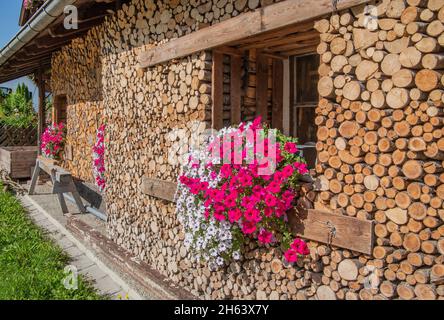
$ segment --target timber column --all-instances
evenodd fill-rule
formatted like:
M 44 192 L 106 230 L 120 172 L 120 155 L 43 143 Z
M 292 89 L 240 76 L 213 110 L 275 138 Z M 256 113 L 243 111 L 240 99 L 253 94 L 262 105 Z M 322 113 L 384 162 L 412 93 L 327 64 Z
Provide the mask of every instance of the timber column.
M 40 148 L 42 134 L 43 134 L 45 122 L 45 84 L 43 78 L 43 68 L 39 68 L 37 72 L 37 82 L 39 98 L 38 101 L 38 145 Z M 41 151 L 39 147 L 39 154 L 41 154 Z

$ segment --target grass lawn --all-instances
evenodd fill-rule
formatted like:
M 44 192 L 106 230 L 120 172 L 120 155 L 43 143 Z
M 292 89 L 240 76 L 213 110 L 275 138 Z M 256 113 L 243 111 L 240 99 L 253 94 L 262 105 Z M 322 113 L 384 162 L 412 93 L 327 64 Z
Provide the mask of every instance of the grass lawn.
M 61 299 L 66 300 L 72 299 L 76 300 L 97 299 L 104 298 L 95 292 L 91 285 L 79 277 L 77 290 L 66 289 L 63 284 L 63 280 L 66 276 L 63 271 L 69 260 L 62 250 L 44 235 L 43 231 L 33 224 L 26 215 L 25 210 L 13 195 L 4 191 L 0 181 L 0 300 L 57 300 Z

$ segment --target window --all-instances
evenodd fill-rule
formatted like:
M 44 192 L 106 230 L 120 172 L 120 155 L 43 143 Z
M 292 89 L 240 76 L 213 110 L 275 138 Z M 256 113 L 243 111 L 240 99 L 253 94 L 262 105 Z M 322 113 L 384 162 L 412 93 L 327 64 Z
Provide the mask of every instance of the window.
M 53 123 L 58 123 L 62 122 L 66 124 L 67 116 L 67 99 L 65 95 L 58 95 L 54 97 L 53 108 L 53 112 L 52 119 Z
M 317 127 L 315 123 L 316 114 L 315 109 L 318 103 L 319 99 L 317 88 L 318 78 L 319 56 L 315 54 L 309 54 L 311 55 L 297 56 L 290 57 L 290 134 L 299 138 L 299 144 L 304 156 L 307 161 L 310 168 L 314 168 L 316 161 L 316 151 L 315 146 L 317 139 Z

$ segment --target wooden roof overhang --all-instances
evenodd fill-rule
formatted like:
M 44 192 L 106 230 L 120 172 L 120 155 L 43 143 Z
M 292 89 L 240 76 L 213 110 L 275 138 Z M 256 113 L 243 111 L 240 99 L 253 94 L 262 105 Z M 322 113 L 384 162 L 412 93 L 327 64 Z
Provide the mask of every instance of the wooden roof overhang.
M 55 19 L 48 27 L 44 29 L 0 66 L 0 84 L 23 76 L 30 75 L 40 69 L 47 69 L 50 67 L 52 54 L 71 42 L 74 39 L 83 36 L 87 31 L 103 22 L 105 17 L 114 13 L 125 0 L 77 0 L 74 4 L 78 10 L 78 29 L 66 30 L 63 25 L 65 16 L 63 14 Z
M 291 56 L 296 55 L 302 55 L 315 52 L 320 40 L 318 31 L 314 29 L 314 20 L 305 22 L 283 28 L 229 43 L 223 46 L 217 47 L 214 50 L 222 53 L 234 55 L 244 55 L 246 51 L 253 50 L 260 51 L 262 55 L 265 55 L 277 59 L 286 59 Z
M 315 20 L 338 11 L 365 4 L 371 0 L 343 0 L 334 5 L 335 1 L 329 0 L 285 0 L 237 16 L 162 44 L 140 53 L 138 59 L 140 68 L 144 69 L 201 51 L 218 49 L 222 47 L 229 50 L 246 50 L 249 44 L 251 48 L 255 47 L 263 49 L 271 54 L 290 55 L 299 54 L 305 50 L 312 51 L 319 38 L 312 26 Z

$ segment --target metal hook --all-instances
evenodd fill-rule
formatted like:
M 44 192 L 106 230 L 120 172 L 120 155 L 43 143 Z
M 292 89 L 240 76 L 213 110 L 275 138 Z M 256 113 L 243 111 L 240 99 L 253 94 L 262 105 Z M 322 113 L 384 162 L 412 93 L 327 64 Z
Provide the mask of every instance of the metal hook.
M 331 0 L 333 9 L 333 12 L 336 13 L 338 11 L 337 6 L 339 0 Z
M 330 230 L 329 229 L 328 245 L 331 245 L 333 239 L 336 235 L 336 227 L 329 221 L 327 221 L 326 224 L 327 226 Z

